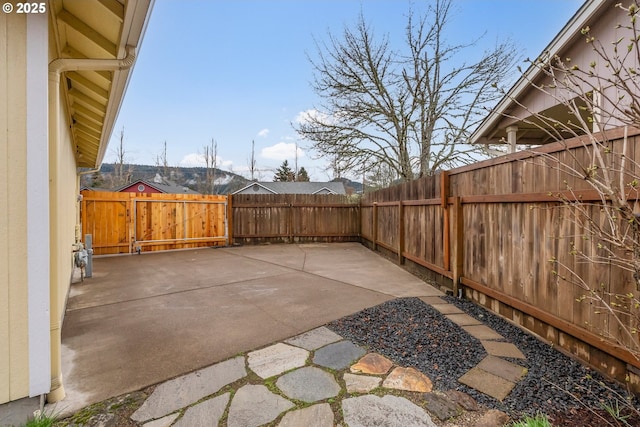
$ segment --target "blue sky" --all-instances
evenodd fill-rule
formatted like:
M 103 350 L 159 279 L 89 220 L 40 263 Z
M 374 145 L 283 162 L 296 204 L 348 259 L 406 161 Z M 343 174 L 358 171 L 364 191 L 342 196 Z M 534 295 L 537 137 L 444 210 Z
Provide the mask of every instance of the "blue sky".
M 140 164 L 154 164 L 166 140 L 168 163 L 173 166 L 199 166 L 202 162 L 200 154 L 213 137 L 217 142 L 220 167 L 246 176 L 253 139 L 260 180 L 272 180 L 274 169 L 286 159 L 293 164 L 296 142 L 298 146 L 298 165 L 307 168 L 313 180 L 323 181 L 331 178 L 323 160 L 317 160 L 304 141 L 298 138 L 291 124 L 301 112 L 314 108 L 320 102 L 309 86 L 313 76 L 308 57 L 316 54 L 315 41 L 326 39 L 328 32 L 338 36 L 346 25 L 353 25 L 361 12 L 378 35 L 388 34 L 392 45 L 403 41 L 407 13 L 412 6 L 415 11 L 425 10 L 428 1 L 376 0 L 156 0 L 147 31 L 119 114 L 105 161 L 115 160 L 114 148 L 122 128 L 128 162 Z M 539 54 L 584 2 L 580 0 L 454 0 L 455 14 L 447 37 L 452 42 L 466 42 L 486 33 L 478 46 L 479 50 L 496 43 L 496 39 L 511 38 L 524 58 Z

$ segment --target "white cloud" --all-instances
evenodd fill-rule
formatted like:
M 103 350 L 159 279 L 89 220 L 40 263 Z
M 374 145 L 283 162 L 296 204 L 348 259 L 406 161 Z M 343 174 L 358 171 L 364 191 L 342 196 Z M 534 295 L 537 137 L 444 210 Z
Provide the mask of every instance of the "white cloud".
M 206 167 L 206 163 L 203 154 L 197 153 L 191 153 L 184 156 L 180 162 L 180 166 L 189 167 Z M 220 169 L 231 169 L 233 162 L 230 160 L 225 160 L 219 156 L 216 157 L 217 162 L 216 167 Z
M 268 159 L 279 160 L 283 160 L 294 159 L 296 156 L 296 147 L 297 149 L 297 154 L 298 158 L 304 157 L 304 151 L 294 143 L 280 142 L 272 146 L 261 149 L 261 156 Z
M 257 135 L 260 137 L 266 137 L 269 133 L 270 132 L 269 129 L 265 128 L 265 129 L 260 130 Z

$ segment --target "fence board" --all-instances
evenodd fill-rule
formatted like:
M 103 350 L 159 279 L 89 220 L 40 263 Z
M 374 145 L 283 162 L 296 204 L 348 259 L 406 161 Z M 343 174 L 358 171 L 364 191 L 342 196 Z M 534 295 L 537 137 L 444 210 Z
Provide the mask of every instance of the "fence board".
M 317 242 L 359 241 L 361 230 L 360 208 L 357 198 L 339 195 L 269 194 L 249 194 L 245 195 L 233 195 L 232 200 L 234 242 L 238 243 Z

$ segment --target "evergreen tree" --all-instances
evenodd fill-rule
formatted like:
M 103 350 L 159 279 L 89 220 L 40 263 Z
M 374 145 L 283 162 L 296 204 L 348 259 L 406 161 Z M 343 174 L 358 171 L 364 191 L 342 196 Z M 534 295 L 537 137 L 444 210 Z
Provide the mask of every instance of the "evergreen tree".
M 90 187 L 95 188 L 101 188 L 104 184 L 104 179 L 100 171 L 97 171 L 91 175 Z
M 304 167 L 301 167 L 299 171 L 298 172 L 296 179 L 297 182 L 308 182 L 311 180 L 310 179 L 307 172 Z
M 280 167 L 276 169 L 276 173 L 275 173 L 273 181 L 276 182 L 278 181 L 283 182 L 291 182 L 295 180 L 295 175 L 292 169 L 290 168 L 287 160 L 285 160 Z

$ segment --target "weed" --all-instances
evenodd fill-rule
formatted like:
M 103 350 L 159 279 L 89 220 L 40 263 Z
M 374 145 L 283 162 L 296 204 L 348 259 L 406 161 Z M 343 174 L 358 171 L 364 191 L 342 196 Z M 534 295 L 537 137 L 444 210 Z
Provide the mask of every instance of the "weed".
M 53 427 L 57 419 L 58 418 L 54 415 L 41 414 L 26 422 L 25 427 Z
M 529 416 L 525 416 L 521 421 L 514 422 L 509 426 L 514 427 L 553 427 L 546 415 L 538 413 L 533 417 Z
M 614 401 L 605 403 L 603 402 L 599 405 L 608 413 L 611 418 L 622 423 L 626 426 L 632 426 L 627 421 L 631 416 L 630 412 L 623 416 L 623 412 L 628 407 L 623 403 L 621 408 L 620 402 L 617 398 Z

